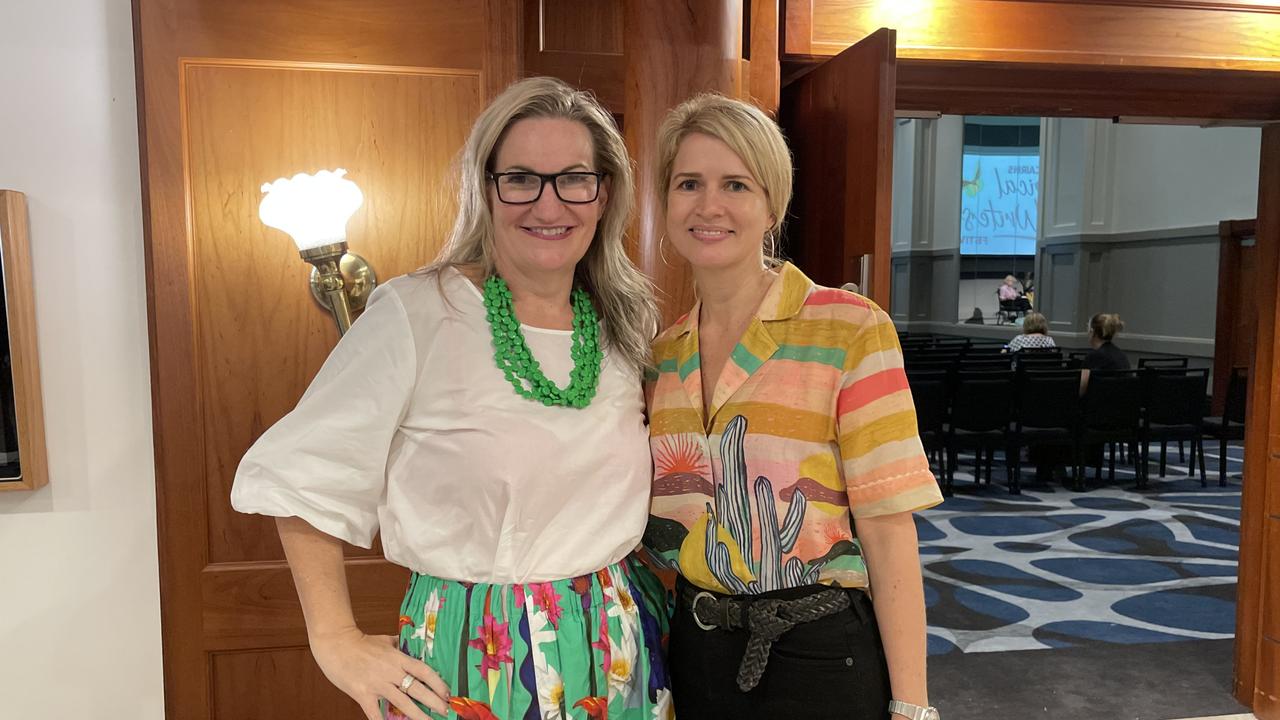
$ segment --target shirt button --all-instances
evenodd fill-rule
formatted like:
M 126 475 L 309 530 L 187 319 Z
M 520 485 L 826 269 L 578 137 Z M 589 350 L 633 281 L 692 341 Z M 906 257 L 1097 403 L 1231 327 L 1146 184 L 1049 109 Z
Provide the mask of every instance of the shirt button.
M 854 665 L 854 660 L 850 657 L 846 657 L 845 662 L 846 666 L 850 666 L 850 667 Z

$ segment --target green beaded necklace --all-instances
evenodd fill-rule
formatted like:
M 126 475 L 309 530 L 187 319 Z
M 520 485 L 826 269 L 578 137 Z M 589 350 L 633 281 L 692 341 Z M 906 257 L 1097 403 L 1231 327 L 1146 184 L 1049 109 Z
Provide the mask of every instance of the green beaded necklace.
M 493 275 L 484 282 L 483 297 L 492 334 L 496 365 L 519 394 L 548 406 L 557 405 L 579 408 L 586 407 L 597 393 L 602 357 L 599 347 L 597 316 L 588 293 L 580 287 L 573 288 L 570 298 L 574 316 L 571 343 L 571 356 L 574 363 L 568 386 L 562 389 L 544 375 L 537 360 L 528 347 L 514 309 L 511 292 L 503 278 Z

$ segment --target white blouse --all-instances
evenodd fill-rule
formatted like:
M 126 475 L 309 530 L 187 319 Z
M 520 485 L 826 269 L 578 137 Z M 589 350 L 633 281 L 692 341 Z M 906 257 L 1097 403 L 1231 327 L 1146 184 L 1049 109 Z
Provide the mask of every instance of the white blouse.
M 365 311 L 337 345 L 294 410 L 265 432 L 240 461 L 230 499 L 239 512 L 299 517 L 325 533 L 368 549 L 379 528 L 387 560 L 439 578 L 504 584 L 548 581 L 591 573 L 623 558 L 639 544 L 648 515 L 651 463 L 639 373 L 606 350 L 597 395 L 587 408 L 548 407 L 519 395 L 496 366 L 481 292 L 455 269 L 438 275 L 402 276 L 382 284 L 373 294 Z M 526 342 L 547 376 L 562 388 L 569 380 L 571 332 L 523 326 Z

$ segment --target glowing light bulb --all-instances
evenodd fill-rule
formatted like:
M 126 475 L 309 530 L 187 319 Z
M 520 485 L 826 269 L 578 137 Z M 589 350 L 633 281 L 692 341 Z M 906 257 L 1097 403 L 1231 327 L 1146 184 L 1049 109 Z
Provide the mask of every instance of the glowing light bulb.
M 313 175 L 299 173 L 290 178 L 281 178 L 260 187 L 264 195 L 259 208 L 259 217 L 264 224 L 283 231 L 291 236 L 300 251 L 345 241 L 347 221 L 363 202 L 363 194 L 355 183 L 345 178 L 346 170 L 339 168 L 333 171 L 322 170 Z

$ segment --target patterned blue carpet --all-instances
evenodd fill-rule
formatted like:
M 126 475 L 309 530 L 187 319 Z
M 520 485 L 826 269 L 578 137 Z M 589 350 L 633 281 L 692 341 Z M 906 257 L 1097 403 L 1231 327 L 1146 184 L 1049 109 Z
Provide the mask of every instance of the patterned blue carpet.
M 1002 484 L 973 485 L 970 458 L 962 457 L 953 498 L 917 516 L 925 581 L 930 655 L 1070 647 L 1101 643 L 1133 644 L 1232 638 L 1234 633 L 1242 445 L 1228 448 L 1228 487 L 1217 486 L 1217 445 L 1207 446 L 1209 488 L 1201 488 L 1198 478 L 1188 478 L 1173 446 L 1166 475 L 1159 478 L 1153 462 L 1147 489 L 1135 489 L 1133 467 L 1117 467 L 1115 483 L 1106 483 L 1084 492 L 1074 492 L 1057 483 L 1037 483 L 1030 472 L 1024 472 L 1022 495 L 1010 495 Z M 993 478 L 1003 478 L 1003 467 L 994 468 Z

